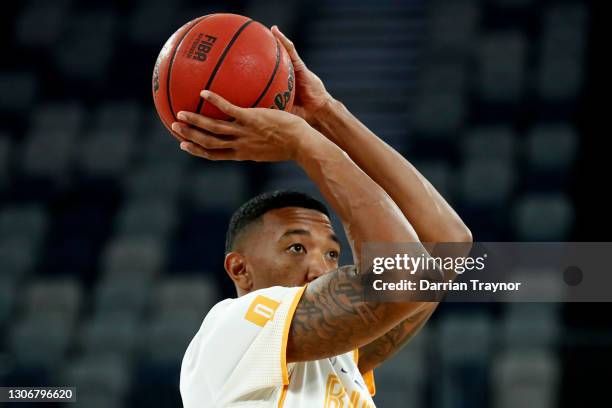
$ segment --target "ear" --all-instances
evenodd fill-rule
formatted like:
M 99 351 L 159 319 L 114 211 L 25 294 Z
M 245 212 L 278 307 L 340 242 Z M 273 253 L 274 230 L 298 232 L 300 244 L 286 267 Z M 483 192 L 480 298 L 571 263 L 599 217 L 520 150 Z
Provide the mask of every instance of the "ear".
M 247 265 L 245 257 L 241 254 L 237 252 L 230 252 L 225 256 L 224 266 L 226 271 L 235 284 L 242 292 L 247 293 L 251 291 L 253 286 L 253 280 L 251 274 L 247 269 Z

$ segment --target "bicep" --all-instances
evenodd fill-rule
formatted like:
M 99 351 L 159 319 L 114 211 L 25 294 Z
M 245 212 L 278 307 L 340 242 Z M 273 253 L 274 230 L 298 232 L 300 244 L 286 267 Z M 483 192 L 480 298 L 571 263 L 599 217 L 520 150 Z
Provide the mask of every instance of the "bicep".
M 287 361 L 291 362 L 316 360 L 345 353 L 368 343 L 381 336 L 402 320 L 408 314 L 418 306 L 413 303 L 400 303 L 368 302 L 364 301 L 364 287 L 363 280 L 354 266 L 339 268 L 317 279 L 307 287 L 296 308 L 289 331 L 287 347 Z

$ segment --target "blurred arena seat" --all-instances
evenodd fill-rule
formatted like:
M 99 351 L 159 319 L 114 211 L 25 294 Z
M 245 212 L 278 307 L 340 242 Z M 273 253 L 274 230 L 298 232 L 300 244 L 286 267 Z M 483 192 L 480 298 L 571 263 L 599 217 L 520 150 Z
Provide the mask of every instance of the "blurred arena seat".
M 172 232 L 178 221 L 178 216 L 176 208 L 171 199 L 161 197 L 156 199 L 135 199 L 124 204 L 115 218 L 115 232 L 118 236 L 127 237 L 145 237 L 149 236 L 158 237 L 166 237 Z
M 8 347 L 17 366 L 38 367 L 48 370 L 56 369 L 62 362 L 71 344 L 73 327 L 69 319 L 60 315 L 27 315 L 16 322 L 9 335 Z
M 178 147 L 178 141 L 172 136 L 159 119 L 157 112 L 153 111 L 147 111 L 144 122 L 144 131 L 137 137 L 139 154 L 143 164 L 148 164 L 154 167 L 169 165 L 173 165 L 180 169 L 184 168 L 187 163 L 184 154 Z
M 444 407 L 452 407 L 465 405 L 476 406 L 489 406 L 489 396 L 483 390 L 483 384 L 487 384 L 489 376 L 489 369 L 488 362 L 493 353 L 493 337 L 494 327 L 490 317 L 484 313 L 475 312 L 451 315 L 440 322 L 438 329 L 438 343 L 436 347 L 442 367 L 439 372 L 442 390 L 438 396 L 439 400 L 438 405 Z
M 3 341 L 4 333 L 8 332 L 5 327 L 14 310 L 17 290 L 17 280 L 9 276 L 4 275 L 0 277 L 0 331 L 3 335 L 0 335 L 0 342 Z M 0 269 L 2 269 L 1 265 Z
M 7 189 L 10 181 L 11 159 L 12 148 L 10 140 L 8 134 L 0 134 L 0 197 L 3 191 Z
M 30 126 L 32 131 L 39 133 L 51 131 L 60 131 L 72 134 L 78 132 L 84 124 L 86 114 L 84 108 L 79 102 L 74 100 L 67 102 L 52 102 L 39 105 L 31 116 Z
M 63 181 L 68 178 L 68 172 L 72 162 L 77 133 L 63 130 L 43 130 L 38 132 L 34 131 L 27 135 L 26 143 L 22 159 L 23 167 L 23 173 L 31 177 L 39 177 L 44 178 L 50 181 Z
M 438 94 L 426 92 L 419 97 L 413 113 L 413 126 L 415 132 L 424 134 L 428 137 L 447 137 L 456 132 L 464 125 L 466 113 L 465 99 L 465 95 L 459 92 L 447 92 Z
M 139 320 L 137 315 L 130 313 L 126 310 L 118 310 L 114 313 L 96 314 L 92 319 L 85 323 L 80 331 L 80 344 L 82 352 L 86 355 L 105 356 L 109 355 L 127 361 L 135 354 L 138 339 L 139 329 Z
M 144 312 L 149 300 L 149 286 L 146 282 L 135 280 L 122 280 L 106 279 L 97 285 L 94 290 L 94 297 L 95 301 L 94 310 L 95 314 L 109 319 L 114 316 L 121 315 L 136 319 Z M 129 270 L 125 271 L 121 272 L 129 275 Z
M 38 280 L 31 283 L 26 289 L 24 295 L 24 312 L 31 316 L 58 316 L 64 319 L 68 322 L 73 323 L 77 318 L 79 313 L 82 300 L 82 293 L 78 282 L 73 278 L 68 279 Z
M 97 10 L 99 11 L 83 11 L 70 14 L 57 46 L 53 50 L 54 58 L 57 67 L 62 74 L 75 79 L 102 80 L 108 72 L 110 62 L 115 43 L 113 39 L 116 22 L 116 15 L 110 11 Z M 90 46 L 95 43 L 95 47 Z
M 495 379 L 493 407 L 504 408 L 532 405 L 545 408 L 557 406 L 558 402 L 555 397 L 559 379 L 559 361 L 553 354 L 543 351 L 536 351 L 530 352 L 520 351 L 518 352 L 508 352 L 497 357 L 494 362 L 493 373 Z
M 77 400 L 80 401 L 81 406 L 90 406 L 85 404 L 92 404 L 91 406 L 102 407 L 104 403 L 119 403 L 129 388 L 131 379 L 129 370 L 124 359 L 117 357 L 95 354 L 97 355 L 87 355 L 70 362 L 60 375 L 62 379 L 66 384 L 70 384 L 77 388 L 78 392 Z
M 143 45 L 158 48 L 167 40 L 168 34 L 174 31 L 177 27 L 173 26 L 177 12 L 177 3 L 160 0 L 155 1 L 146 0 L 139 1 L 132 11 L 129 21 L 129 38 L 131 42 L 137 45 Z M 166 18 L 160 20 L 158 16 L 165 16 Z M 151 21 L 156 21 L 156 24 L 151 24 Z
M 121 408 L 126 406 L 123 401 L 124 396 L 120 395 L 110 395 L 103 393 L 99 393 L 92 391 L 91 393 L 87 393 L 84 395 L 80 395 L 74 405 L 79 408 L 97 408 L 114 407 Z
M 479 90 L 482 96 L 486 101 L 497 102 L 514 102 L 520 99 L 524 91 L 526 83 L 526 74 L 525 63 L 527 56 L 527 40 L 522 33 L 513 31 L 501 32 L 488 35 L 483 38 L 479 52 L 481 70 L 479 78 Z
M 531 0 L 494 0 L 495 4 L 505 8 L 506 9 L 512 9 L 519 8 L 531 5 L 535 1 Z
M 177 313 L 183 311 L 203 316 L 215 303 L 217 290 L 214 284 L 209 280 L 211 278 L 182 276 L 179 277 L 167 279 L 159 284 L 156 293 L 154 306 L 160 315 L 167 313 Z
M 181 311 L 176 312 L 170 311 L 166 312 L 152 318 L 142 331 L 140 340 L 141 350 L 148 361 L 163 363 L 170 362 L 180 362 L 185 351 L 191 339 L 200 326 L 203 320 L 202 313 Z
M 230 164 L 225 166 L 207 167 L 193 174 L 183 180 L 183 188 L 185 192 L 199 209 L 213 209 L 236 208 L 242 204 L 247 197 L 247 186 L 243 169 Z
M 462 146 L 463 156 L 467 159 L 497 159 L 503 161 L 513 161 L 516 155 L 517 143 L 516 137 L 512 129 L 507 126 L 485 126 L 471 129 L 467 133 Z
M 11 95 L 11 98 L 0 98 L 0 111 L 15 113 L 16 112 L 23 112 L 32 107 L 38 92 L 39 86 L 37 76 L 30 72 L 21 72 L 17 73 L 0 71 L 0 94 L 5 95 Z
M 585 54 L 587 14 L 586 6 L 580 2 L 569 2 L 567 3 L 551 4 L 545 9 L 543 19 L 543 31 L 540 41 L 540 52 L 538 56 L 537 88 L 543 99 L 553 102 L 558 100 L 569 101 L 577 95 L 583 83 L 584 71 L 582 62 Z
M 23 45 L 30 47 L 50 47 L 58 41 L 62 32 L 68 13 L 68 1 L 59 1 L 37 2 L 27 2 L 26 6 L 18 18 L 16 24 L 16 39 Z
M 427 355 L 428 345 L 432 340 L 433 330 L 429 327 L 424 327 L 408 346 L 387 363 L 375 371 L 375 379 L 378 389 L 381 385 L 384 389 L 384 393 L 377 393 L 376 403 L 381 406 L 397 406 L 400 401 L 402 406 L 415 408 L 421 406 L 426 402 L 424 396 L 427 385 L 426 379 L 434 373 L 427 364 Z
M 562 334 L 559 326 L 559 322 L 544 314 L 529 315 L 513 313 L 508 316 L 503 322 L 500 335 L 506 348 L 516 351 L 523 349 L 547 349 L 555 347 L 558 344 Z
M 31 241 L 34 246 L 41 244 L 45 236 L 49 223 L 45 209 L 42 205 L 32 205 L 18 206 L 5 206 L 0 213 L 0 240 L 7 238 L 15 239 L 19 238 L 25 240 Z
M 122 237 L 118 237 L 109 244 L 102 256 L 102 270 L 109 272 L 114 272 L 135 270 L 139 270 L 145 273 L 156 273 L 160 271 L 165 262 L 164 243 L 159 237 L 136 237 L 132 238 Z
M 98 107 L 93 115 L 93 128 L 102 131 L 125 132 L 130 134 L 134 134 L 140 124 L 142 110 L 140 104 L 136 101 L 125 100 L 125 101 L 108 102 L 103 104 Z
M 403 352 L 393 359 L 382 369 L 376 371 L 376 380 L 377 384 L 383 384 L 384 392 L 377 394 L 376 403 L 381 406 L 397 406 L 401 402 L 402 406 L 409 408 L 416 408 L 424 405 L 424 398 L 426 383 L 425 379 L 430 375 L 425 367 L 424 355 L 412 352 Z
M 567 238 L 570 231 L 573 220 L 573 210 L 571 204 L 565 195 L 553 194 L 546 195 L 534 193 L 535 194 L 525 195 L 523 199 L 518 202 L 514 210 L 514 223 L 516 230 L 517 237 L 521 240 L 526 241 L 561 241 Z
M 542 124 L 536 126 L 529 132 L 526 144 L 526 153 L 527 159 L 532 175 L 536 176 L 549 175 L 545 180 L 547 183 L 540 181 L 539 185 L 548 184 L 558 188 L 566 183 L 572 164 L 575 159 L 578 146 L 578 137 L 571 127 L 566 124 Z M 558 181 L 556 184 L 551 182 L 555 177 Z
M 123 187 L 124 191 L 127 196 L 148 199 L 157 197 L 165 199 L 170 199 L 180 193 L 181 179 L 182 170 L 180 165 L 174 163 L 152 162 L 150 164 L 139 166 L 127 175 L 123 181 Z
M 475 42 L 478 27 L 481 17 L 482 11 L 477 2 L 469 0 L 461 0 L 449 2 L 439 1 L 433 2 L 429 10 L 429 15 L 430 21 L 429 28 L 430 48 L 433 53 L 446 56 L 459 57 L 466 57 Z
M 33 271 L 37 261 L 38 249 L 33 240 L 25 238 L 3 238 L 0 242 L 0 271 L 2 271 L 2 276 L 8 279 L 19 281 Z
M 84 138 L 82 146 L 82 154 L 78 156 L 78 162 L 80 169 L 92 176 L 107 177 L 114 177 L 118 176 L 125 171 L 130 163 L 134 145 L 132 135 L 129 131 L 123 129 L 107 130 L 99 129 L 91 132 Z
M 514 186 L 516 182 L 516 172 L 513 161 L 506 159 L 491 157 L 484 158 L 475 158 L 467 159 L 463 167 L 460 172 L 460 192 L 462 202 L 469 206 L 476 207 L 482 207 L 505 204 L 512 194 Z

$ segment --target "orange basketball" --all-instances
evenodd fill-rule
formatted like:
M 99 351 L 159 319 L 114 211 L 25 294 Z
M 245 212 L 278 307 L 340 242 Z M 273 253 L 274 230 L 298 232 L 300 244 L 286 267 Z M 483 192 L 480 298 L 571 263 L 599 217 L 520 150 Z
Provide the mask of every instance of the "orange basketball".
M 211 14 L 193 20 L 181 27 L 167 40 L 158 57 L 153 72 L 153 97 L 156 108 L 163 123 L 172 132 L 170 125 L 176 120 L 176 114 L 182 110 L 200 113 L 207 116 L 219 119 L 229 119 L 226 115 L 199 96 L 202 89 L 210 90 L 219 94 L 235 105 L 243 107 L 265 107 L 290 111 L 294 98 L 294 71 L 289 55 L 267 27 L 247 17 L 233 14 Z

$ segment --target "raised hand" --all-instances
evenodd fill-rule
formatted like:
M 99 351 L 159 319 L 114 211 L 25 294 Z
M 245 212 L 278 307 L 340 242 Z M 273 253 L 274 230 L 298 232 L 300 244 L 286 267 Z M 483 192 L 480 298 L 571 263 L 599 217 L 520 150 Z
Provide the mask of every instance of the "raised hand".
M 211 160 L 230 160 L 241 161 L 245 160 L 271 162 L 290 160 L 294 159 L 301 143 L 305 143 L 311 137 L 324 137 L 306 123 L 303 119 L 284 111 L 264 108 L 242 108 L 234 105 L 215 93 L 205 90 L 200 93 L 203 98 L 231 117 L 233 121 L 226 121 L 214 119 L 195 113 L 183 111 L 179 112 L 177 118 L 183 122 L 174 122 L 171 129 L 183 139 L 179 147 L 192 155 Z
M 287 38 L 275 25 L 271 30 L 274 36 L 278 39 L 288 52 L 294 67 L 296 78 L 296 91 L 294 104 L 292 109 L 292 113 L 296 114 L 312 124 L 315 114 L 329 102 L 332 98 L 319 77 L 309 70 L 299 55 L 292 41 Z

